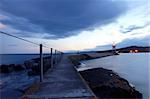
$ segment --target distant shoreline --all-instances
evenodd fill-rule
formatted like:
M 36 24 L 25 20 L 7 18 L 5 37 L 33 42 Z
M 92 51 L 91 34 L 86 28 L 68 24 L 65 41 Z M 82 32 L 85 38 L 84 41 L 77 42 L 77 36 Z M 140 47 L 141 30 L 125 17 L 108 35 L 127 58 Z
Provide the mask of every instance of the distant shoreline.
M 141 53 L 145 53 L 150 52 L 150 46 L 127 46 L 129 47 L 116 48 L 116 52 L 117 51 L 120 53 L 130 53 L 130 50 L 138 50 L 140 54 Z M 39 53 L 0 53 L 0 55 L 39 55 Z M 107 52 L 111 53 L 112 51 L 112 49 L 108 50 L 98 51 L 81 51 L 80 54 L 93 53 L 105 53 Z M 76 52 L 71 52 L 73 53 L 64 53 L 67 54 L 76 54 Z M 46 54 L 50 54 L 48 53 L 43 53 Z
M 37 53 L 33 54 L 35 53 L 18 53 L 16 54 L 0 54 L 1 55 L 40 55 Z M 45 55 L 49 55 L 51 54 L 45 53 L 43 54 Z

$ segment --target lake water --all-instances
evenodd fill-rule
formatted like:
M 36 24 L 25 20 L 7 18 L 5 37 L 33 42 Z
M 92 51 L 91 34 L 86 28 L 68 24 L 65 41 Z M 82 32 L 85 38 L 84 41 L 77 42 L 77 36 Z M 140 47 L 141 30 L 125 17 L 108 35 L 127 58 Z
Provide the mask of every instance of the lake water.
M 40 57 L 40 55 L 38 54 L 0 54 L 0 64 L 22 64 L 25 62 L 23 61 L 30 60 L 31 59 Z M 44 54 L 43 57 L 48 56 L 48 54 Z
M 23 64 L 25 60 L 29 60 L 30 59 L 39 57 L 39 55 L 37 54 L 1 54 L 0 57 L 0 64 Z
M 84 70 L 94 68 L 102 67 L 108 69 L 110 69 L 117 73 L 122 77 L 126 79 L 132 84 L 134 85 L 136 89 L 140 91 L 143 95 L 143 99 L 150 99 L 149 95 L 150 93 L 149 89 L 150 89 L 149 83 L 150 75 L 149 71 L 150 69 L 150 53 L 138 53 L 134 54 L 126 53 L 125 54 L 121 54 L 116 56 L 112 56 L 101 58 L 86 61 L 82 61 L 83 64 L 86 64 L 82 66 L 77 70 Z

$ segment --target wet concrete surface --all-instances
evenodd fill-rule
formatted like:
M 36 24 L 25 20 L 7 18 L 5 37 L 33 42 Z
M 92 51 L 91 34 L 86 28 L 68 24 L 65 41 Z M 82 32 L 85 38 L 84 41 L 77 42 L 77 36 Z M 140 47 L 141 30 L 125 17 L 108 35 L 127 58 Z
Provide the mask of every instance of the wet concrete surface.
M 75 69 L 73 65 L 68 58 L 68 57 L 66 54 L 62 59 L 60 63 L 56 65 L 55 65 L 53 69 L 48 71 L 45 75 L 44 77 L 44 81 L 41 83 L 40 84 L 40 89 L 35 92 L 36 93 L 28 94 L 27 93 L 26 98 L 30 98 L 34 99 L 39 98 L 46 98 L 44 99 L 51 98 L 75 98 L 86 99 L 90 99 L 95 96 L 94 95 L 87 85 L 86 85 L 84 81 L 80 76 L 76 69 Z

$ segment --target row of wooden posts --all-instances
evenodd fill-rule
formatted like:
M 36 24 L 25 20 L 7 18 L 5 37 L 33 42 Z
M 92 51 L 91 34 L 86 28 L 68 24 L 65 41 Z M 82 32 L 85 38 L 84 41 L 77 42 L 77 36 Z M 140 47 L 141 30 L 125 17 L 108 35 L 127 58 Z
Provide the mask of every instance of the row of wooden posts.
M 30 43 L 40 46 L 40 80 L 42 83 L 43 79 L 43 72 L 44 74 L 43 69 L 43 53 L 42 48 L 44 47 L 46 47 L 41 44 L 39 45 L 39 44 L 26 39 L 13 35 L 2 31 L 0 31 L 0 33 L 5 35 L 13 37 L 17 39 L 22 40 L 26 42 Z M 53 63 L 53 59 L 54 59 L 54 63 L 56 64 L 60 61 L 63 53 L 59 51 L 52 48 L 51 49 L 51 54 L 50 52 L 51 62 L 51 68 L 52 66 L 52 69 L 54 64 Z M 54 53 L 53 55 L 53 51 L 55 51 Z M 54 54 L 54 58 L 53 57 Z M 59 58 L 58 56 L 59 54 Z
M 50 55 L 50 59 L 51 63 L 50 61 L 51 65 L 51 68 L 53 68 L 53 65 L 55 65 L 60 62 L 61 58 L 62 58 L 63 52 L 58 51 L 52 48 L 51 47 Z M 44 73 L 43 68 L 43 46 L 44 45 L 40 44 L 40 82 L 43 82 L 43 77 Z M 52 52 L 55 51 L 54 53 Z M 58 55 L 59 55 L 59 56 L 58 57 Z M 54 56 L 54 57 L 53 58 L 53 56 Z M 55 63 L 56 64 L 54 64 L 54 63 Z

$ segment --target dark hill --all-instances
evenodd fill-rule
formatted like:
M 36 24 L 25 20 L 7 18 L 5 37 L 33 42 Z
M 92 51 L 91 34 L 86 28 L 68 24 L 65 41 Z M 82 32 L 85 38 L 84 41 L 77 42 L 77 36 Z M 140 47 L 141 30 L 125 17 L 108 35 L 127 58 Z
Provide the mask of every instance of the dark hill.
M 140 52 L 150 52 L 150 47 L 145 47 L 133 46 L 129 46 L 131 47 L 127 47 L 118 49 L 116 50 L 123 53 L 127 53 L 131 51 L 129 50 L 138 50 Z
M 132 50 L 138 50 L 138 52 L 150 52 L 150 47 L 146 47 L 138 46 L 131 46 L 122 48 L 115 49 L 121 53 L 129 53 L 131 49 Z M 97 51 L 98 53 L 111 52 L 113 51 L 111 50 L 108 50 L 104 51 Z

